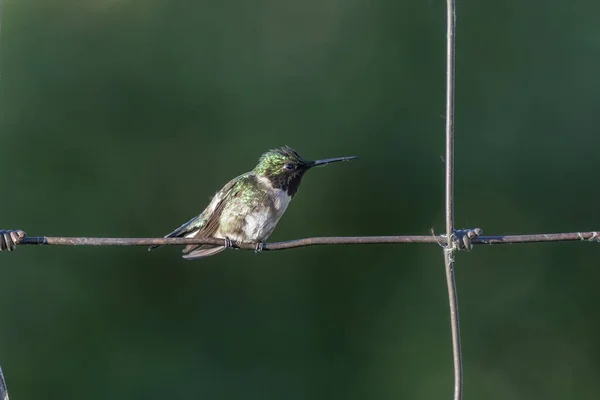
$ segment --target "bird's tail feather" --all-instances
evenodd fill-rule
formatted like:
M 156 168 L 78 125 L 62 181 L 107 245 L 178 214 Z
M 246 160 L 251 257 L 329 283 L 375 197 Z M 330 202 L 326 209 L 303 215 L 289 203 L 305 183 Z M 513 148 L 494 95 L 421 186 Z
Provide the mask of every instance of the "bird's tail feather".
M 163 237 L 165 238 L 169 238 L 182 237 L 198 229 L 201 220 L 199 216 L 196 216 L 172 232 Z M 153 245 L 148 248 L 149 251 L 156 248 L 161 247 L 161 245 Z
M 192 260 L 194 259 L 206 257 L 214 255 L 222 251 L 226 248 L 225 246 L 203 245 L 198 248 L 194 250 L 189 253 L 182 256 L 184 258 L 188 260 Z

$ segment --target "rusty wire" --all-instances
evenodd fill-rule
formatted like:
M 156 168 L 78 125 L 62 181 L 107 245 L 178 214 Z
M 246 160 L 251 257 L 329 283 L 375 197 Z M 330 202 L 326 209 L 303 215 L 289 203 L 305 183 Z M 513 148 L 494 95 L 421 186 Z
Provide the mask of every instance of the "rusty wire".
M 455 6 L 455 0 L 447 0 L 447 23 L 446 82 L 446 150 L 445 193 L 446 237 L 447 243 L 443 251 L 449 303 L 454 371 L 454 400 L 462 400 L 463 379 L 458 300 L 454 269 L 454 252 L 458 249 L 455 245 L 454 212 L 454 119 L 455 93 L 455 33 L 456 29 Z
M 209 238 L 117 238 L 95 237 L 48 237 L 44 236 L 32 237 L 25 236 L 21 241 L 17 242 L 18 246 L 27 245 L 90 246 L 134 246 L 202 244 L 225 245 L 225 239 Z M 470 250 L 470 246 L 475 245 L 513 244 L 528 243 L 572 241 L 579 241 L 600 242 L 600 231 L 540 234 L 481 236 L 481 229 L 467 229 L 463 230 L 455 230 L 452 241 L 456 250 Z M 264 243 L 263 251 L 273 251 L 321 245 L 399 244 L 412 243 L 435 244 L 447 247 L 447 235 L 414 235 L 412 236 L 362 236 L 340 237 L 312 237 L 279 242 Z M 232 242 L 232 247 L 247 250 L 256 250 L 256 244 Z

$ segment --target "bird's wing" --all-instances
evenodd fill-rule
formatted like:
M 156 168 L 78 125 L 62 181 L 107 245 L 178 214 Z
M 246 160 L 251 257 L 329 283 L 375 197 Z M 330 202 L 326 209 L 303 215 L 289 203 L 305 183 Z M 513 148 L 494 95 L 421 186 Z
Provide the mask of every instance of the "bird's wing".
M 215 233 L 219 226 L 219 219 L 227 199 L 229 199 L 234 191 L 234 187 L 237 182 L 243 178 L 246 174 L 237 177 L 228 182 L 213 198 L 211 202 L 205 210 L 199 215 L 193 218 L 176 229 L 172 232 L 164 236 L 165 238 L 184 237 L 195 238 L 210 237 Z M 187 253 L 201 245 L 187 245 L 182 252 Z M 160 246 L 156 245 L 150 247 L 149 250 L 153 249 Z
M 220 218 L 227 201 L 239 194 L 238 183 L 247 177 L 247 174 L 243 174 L 229 181 L 218 194 L 219 198 L 214 198 L 213 201 L 216 201 L 216 204 L 210 204 L 200 216 L 204 222 L 203 226 L 192 236 L 188 237 L 201 238 L 212 237 L 218 230 L 220 223 Z M 215 254 L 224 249 L 224 246 L 208 245 L 188 245 L 183 249 L 183 253 L 187 254 L 195 250 L 196 258 Z

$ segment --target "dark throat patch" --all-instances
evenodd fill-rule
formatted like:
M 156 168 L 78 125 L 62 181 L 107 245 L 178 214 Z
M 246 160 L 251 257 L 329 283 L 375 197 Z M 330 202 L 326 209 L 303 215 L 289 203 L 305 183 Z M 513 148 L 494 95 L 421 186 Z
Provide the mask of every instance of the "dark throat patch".
M 271 183 L 273 188 L 280 189 L 286 191 L 289 196 L 294 197 L 298 190 L 305 171 L 301 171 L 291 175 L 282 175 L 271 177 L 270 178 Z

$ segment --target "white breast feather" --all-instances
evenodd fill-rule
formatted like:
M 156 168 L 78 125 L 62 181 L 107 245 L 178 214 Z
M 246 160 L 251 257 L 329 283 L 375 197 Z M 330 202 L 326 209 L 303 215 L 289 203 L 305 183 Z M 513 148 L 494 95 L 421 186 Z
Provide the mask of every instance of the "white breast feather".
M 256 212 L 252 212 L 247 215 L 246 218 L 245 234 L 248 239 L 253 242 L 263 241 L 267 239 L 273 231 L 279 220 L 286 210 L 291 199 L 287 192 L 280 189 L 276 189 L 271 191 L 275 215 L 270 215 L 266 213 Z M 264 177 L 259 177 L 259 182 L 271 188 L 270 181 Z

